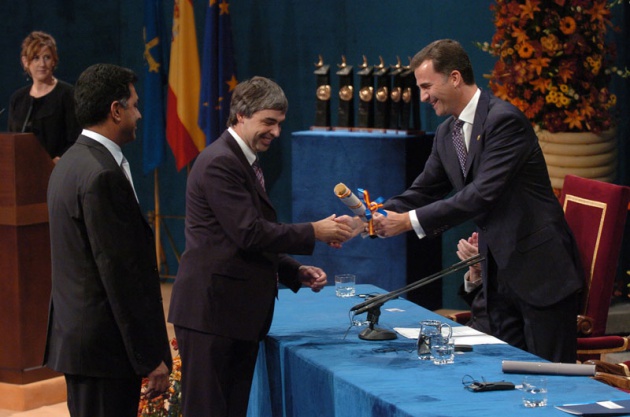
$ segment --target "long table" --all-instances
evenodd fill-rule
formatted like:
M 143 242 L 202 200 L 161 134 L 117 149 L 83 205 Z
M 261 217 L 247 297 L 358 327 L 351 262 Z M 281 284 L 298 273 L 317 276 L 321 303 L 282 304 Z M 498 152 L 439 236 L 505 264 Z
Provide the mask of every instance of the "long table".
M 328 286 L 318 294 L 304 288 L 295 294 L 288 290 L 280 290 L 270 334 L 261 345 L 249 407 L 249 416 L 326 417 L 381 417 L 438 416 L 442 417 L 537 416 L 570 416 L 552 406 L 564 404 L 630 398 L 628 394 L 584 376 L 548 376 L 548 407 L 527 410 L 522 404 L 520 390 L 474 393 L 463 388 L 462 379 L 465 375 L 489 381 L 507 380 L 520 385 L 523 375 L 502 373 L 501 360 L 530 361 L 543 361 L 536 356 L 505 344 L 474 345 L 472 352 L 457 353 L 454 364 L 438 366 L 429 361 L 418 361 L 415 349 L 415 341 L 401 336 L 391 341 L 364 341 L 357 336 L 365 327 L 350 326 L 349 309 L 364 300 L 357 296 L 345 299 L 336 297 L 334 287 Z M 401 298 L 387 302 L 381 309 L 379 327 L 390 329 L 397 327 L 418 327 L 419 321 L 426 319 L 446 319 L 407 300 Z M 382 289 L 369 284 L 357 285 L 357 294 L 384 293 Z

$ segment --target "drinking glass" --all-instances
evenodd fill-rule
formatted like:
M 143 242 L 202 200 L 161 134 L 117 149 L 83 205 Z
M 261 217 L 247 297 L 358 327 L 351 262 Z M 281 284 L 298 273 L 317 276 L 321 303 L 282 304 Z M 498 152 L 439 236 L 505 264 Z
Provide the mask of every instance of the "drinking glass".
M 523 405 L 528 408 L 543 407 L 547 405 L 547 378 L 540 376 L 525 376 L 522 383 L 523 401 Z
M 355 290 L 356 276 L 353 274 L 339 274 L 335 276 L 335 288 L 336 296 L 344 298 L 351 297 L 355 296 Z
M 435 334 L 430 337 L 430 346 L 431 358 L 434 364 L 439 365 L 451 364 L 454 363 L 454 339 L 451 337 L 446 337 L 441 334 Z

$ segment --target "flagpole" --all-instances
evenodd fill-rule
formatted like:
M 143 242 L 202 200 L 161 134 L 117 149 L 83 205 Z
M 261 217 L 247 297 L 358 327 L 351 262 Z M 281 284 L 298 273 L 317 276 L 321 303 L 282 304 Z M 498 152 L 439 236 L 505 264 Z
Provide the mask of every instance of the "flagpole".
M 161 220 L 160 207 L 159 190 L 159 181 L 158 168 L 154 168 L 154 205 L 155 209 L 154 220 L 155 247 L 156 253 L 156 257 L 158 272 L 159 274 L 161 267 L 162 263 L 161 254 Z

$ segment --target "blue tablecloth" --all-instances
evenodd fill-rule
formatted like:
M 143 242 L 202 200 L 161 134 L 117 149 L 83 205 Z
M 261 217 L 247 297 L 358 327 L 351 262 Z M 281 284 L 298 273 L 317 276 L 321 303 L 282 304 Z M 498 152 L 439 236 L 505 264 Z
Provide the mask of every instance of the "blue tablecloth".
M 548 407 L 527 410 L 521 403 L 521 392 L 517 390 L 493 392 L 473 393 L 463 388 L 462 377 L 467 374 L 479 380 L 496 381 L 505 380 L 520 384 L 523 375 L 504 374 L 501 369 L 501 360 L 542 361 L 537 357 L 508 345 L 475 345 L 473 351 L 456 355 L 454 365 L 439 366 L 417 359 L 415 341 L 399 336 L 397 340 L 377 342 L 360 340 L 358 335 L 365 327 L 353 327 L 346 333 L 350 323 L 348 313 L 351 307 L 364 300 L 358 297 L 344 299 L 335 297 L 334 288 L 328 287 L 318 294 L 302 288 L 297 295 L 287 290 L 280 290 L 273 325 L 269 335 L 261 346 L 250 403 L 249 416 L 333 417 L 372 416 L 400 417 L 417 416 L 429 417 L 550 416 L 569 416 L 553 407 L 561 404 L 630 398 L 627 394 L 587 377 L 548 376 Z M 443 318 L 404 299 L 388 301 L 382 308 L 379 327 L 391 329 L 395 327 L 417 327 L 420 320 L 431 318 Z M 381 289 L 372 285 L 358 285 L 356 294 L 383 293 Z

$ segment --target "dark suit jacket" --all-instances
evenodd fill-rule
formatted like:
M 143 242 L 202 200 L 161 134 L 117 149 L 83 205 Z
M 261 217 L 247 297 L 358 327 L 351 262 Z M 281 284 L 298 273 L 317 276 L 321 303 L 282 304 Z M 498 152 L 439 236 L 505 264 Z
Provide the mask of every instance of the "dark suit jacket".
M 277 289 L 277 279 L 296 292 L 301 286 L 298 276 L 299 263 L 284 253 L 311 254 L 315 245 L 314 229 L 310 223 L 292 224 L 277 223 L 275 211 L 267 195 L 258 183 L 254 172 L 234 138 L 226 131 L 198 156 L 188 178 L 186 197 L 186 249 L 182 256 L 174 286 L 169 311 L 169 321 L 176 325 L 211 334 L 242 340 L 258 341 L 265 336 L 270 326 Z
M 143 216 L 127 178 L 109 151 L 101 144 L 85 136 L 79 136 L 76 142 L 57 163 L 51 175 L 48 191 L 48 201 L 52 255 L 52 292 L 45 360 L 49 367 L 62 373 L 98 377 L 127 377 L 135 375 L 147 375 L 163 361 L 170 367 L 171 361 L 156 263 L 153 233 Z
M 34 98 L 30 96 L 31 84 L 18 90 L 11 96 L 9 109 L 8 124 L 8 130 L 12 132 L 21 132 L 28 114 L 30 116 L 26 126 L 25 132 L 33 132 L 52 159 L 61 155 L 74 143 L 81 131 L 75 116 L 73 91 L 75 87 L 59 79 L 57 84 L 53 90 L 45 96 Z
M 428 236 L 435 236 L 454 226 L 472 219 L 479 227 L 479 251 L 486 256 L 489 250 L 497 263 L 499 277 L 503 277 L 512 290 L 528 303 L 540 307 L 556 303 L 582 287 L 583 275 L 576 246 L 560 205 L 552 190 L 544 159 L 535 134 L 529 122 L 521 112 L 510 104 L 482 91 L 475 115 L 464 179 L 451 136 L 453 117 L 448 118 L 437 128 L 432 151 L 423 171 L 408 190 L 385 203 L 385 208 L 400 212 L 415 209 L 420 223 Z M 452 190 L 456 191 L 452 196 L 445 198 Z M 489 268 L 483 267 L 484 275 Z M 484 276 L 484 286 L 488 279 Z

